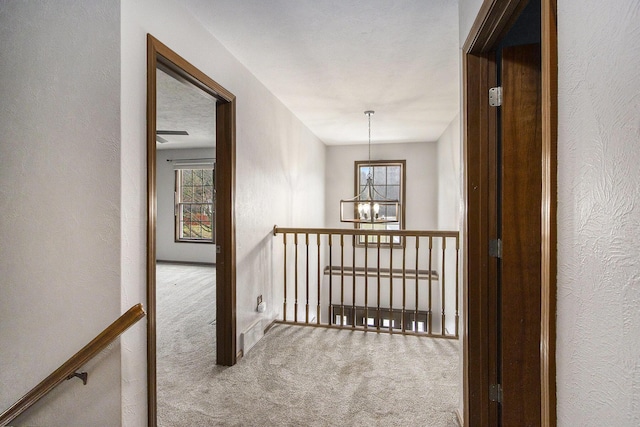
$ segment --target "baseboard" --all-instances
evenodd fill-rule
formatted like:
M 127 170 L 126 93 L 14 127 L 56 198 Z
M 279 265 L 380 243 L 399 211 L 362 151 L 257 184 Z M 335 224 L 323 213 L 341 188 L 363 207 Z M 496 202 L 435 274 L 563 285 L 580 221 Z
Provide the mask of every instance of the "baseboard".
M 155 263 L 170 264 L 186 265 L 203 266 L 216 266 L 216 263 L 207 262 L 187 261 L 181 261 L 165 260 L 161 260 L 157 259 Z
M 464 421 L 462 416 L 459 410 L 457 408 L 455 412 L 457 417 L 458 423 L 460 427 L 464 427 Z
M 276 318 L 277 319 L 273 319 L 264 329 L 264 334 L 265 334 L 276 324 L 278 319 Z
M 243 351 L 244 350 L 240 349 L 237 354 L 236 357 L 236 364 L 243 356 Z

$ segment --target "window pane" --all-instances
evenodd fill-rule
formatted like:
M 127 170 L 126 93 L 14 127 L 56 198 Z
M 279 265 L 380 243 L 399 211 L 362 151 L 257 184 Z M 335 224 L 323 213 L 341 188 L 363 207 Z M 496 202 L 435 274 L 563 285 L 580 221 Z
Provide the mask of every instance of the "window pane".
M 192 219 L 191 205 L 187 204 L 183 205 L 182 219 L 184 223 L 190 223 Z
M 378 212 L 380 218 L 392 219 L 393 223 L 357 223 L 355 228 L 368 229 L 378 229 L 385 230 L 405 228 L 399 223 L 404 202 L 401 198 L 401 189 L 404 184 L 402 172 L 403 163 L 373 163 L 371 166 L 363 162 L 356 165 L 357 169 L 357 187 L 360 194 L 365 187 L 367 172 L 371 171 L 374 192 L 373 197 L 379 199 L 385 199 L 391 201 L 399 201 L 401 205 L 397 206 L 392 203 L 384 204 L 380 204 Z M 359 244 L 363 244 L 365 240 L 374 245 L 378 244 L 378 236 L 372 236 L 366 238 L 360 235 L 357 240 Z M 392 239 L 388 236 L 380 236 L 380 243 L 388 245 Z M 398 236 L 394 236 L 393 241 L 394 245 L 400 244 L 404 240 Z
M 204 178 L 204 184 L 208 186 L 213 186 L 213 170 L 203 170 Z
M 387 198 L 393 200 L 399 200 L 400 198 L 400 187 L 395 185 L 391 186 L 387 186 Z
M 400 185 L 400 166 L 389 166 L 387 171 L 387 175 L 388 179 L 387 184 L 392 185 Z
M 378 199 L 381 198 L 387 198 L 387 187 L 382 185 L 375 185 L 374 188 L 376 194 L 374 194 L 374 197 Z
M 193 170 L 186 169 L 180 170 L 176 173 L 178 189 L 177 190 L 179 198 L 176 218 L 176 240 L 200 240 L 213 241 L 215 220 L 213 215 L 214 207 L 215 189 L 213 183 L 213 170 L 207 170 L 201 169 Z
M 373 176 L 374 184 L 377 185 L 382 185 L 386 184 L 386 166 L 376 166 L 372 169 L 374 169 Z
M 368 175 L 370 172 L 370 168 L 367 166 L 360 166 L 359 180 L 359 184 L 364 186 L 366 183 Z
M 193 189 L 193 202 L 201 202 L 203 197 L 203 193 L 202 188 L 201 186 L 194 186 Z
M 193 192 L 191 187 L 183 187 L 182 192 L 181 202 L 192 202 L 193 200 Z
M 192 185 L 192 180 L 193 182 L 192 175 L 192 170 L 182 170 L 178 171 L 182 174 L 183 185 Z
M 194 185 L 198 185 L 198 186 L 203 184 L 203 170 L 201 169 L 197 170 L 194 170 L 193 173 L 194 177 L 193 179 Z

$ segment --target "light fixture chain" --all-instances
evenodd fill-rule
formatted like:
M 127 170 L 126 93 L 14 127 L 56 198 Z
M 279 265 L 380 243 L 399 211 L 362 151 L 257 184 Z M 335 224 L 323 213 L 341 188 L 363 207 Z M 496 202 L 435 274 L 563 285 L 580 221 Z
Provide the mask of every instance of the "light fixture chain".
M 397 213 L 399 210 L 399 205 L 398 200 L 390 200 L 380 194 L 375 190 L 374 181 L 374 168 L 371 162 L 371 115 L 375 113 L 372 109 L 364 112 L 368 117 L 368 172 L 366 184 L 362 190 L 358 187 L 359 193 L 353 198 L 340 201 L 340 222 L 365 223 L 398 223 Z M 353 210 L 354 214 L 353 218 L 345 217 L 345 206 L 352 206 L 347 210 Z M 395 217 L 386 216 L 389 209 L 396 213 Z M 361 187 L 360 179 L 361 170 L 358 167 L 358 181 Z
M 368 155 L 369 165 L 371 162 L 371 116 L 372 112 L 369 112 L 368 115 Z

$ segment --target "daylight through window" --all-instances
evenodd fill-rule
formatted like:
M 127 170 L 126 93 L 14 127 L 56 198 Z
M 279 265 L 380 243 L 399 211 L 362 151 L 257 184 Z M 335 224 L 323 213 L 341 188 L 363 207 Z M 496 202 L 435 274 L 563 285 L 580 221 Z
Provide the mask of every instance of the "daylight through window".
M 357 194 L 363 191 L 367 182 L 367 177 L 371 175 L 375 192 L 386 199 L 399 201 L 399 207 L 391 205 L 387 206 L 380 206 L 381 211 L 380 214 L 388 218 L 397 218 L 398 222 L 380 223 L 364 223 L 356 224 L 356 228 L 367 229 L 394 230 L 404 229 L 405 190 L 405 161 L 355 161 L 355 170 L 356 184 L 355 189 Z M 390 240 L 389 236 L 381 236 L 381 244 L 389 245 Z M 377 243 L 377 236 L 369 236 L 368 243 Z M 393 244 L 402 244 L 401 237 L 394 237 Z M 359 236 L 358 244 L 365 244 L 365 236 Z
M 214 169 L 177 169 L 176 176 L 175 240 L 183 242 L 204 242 L 213 243 L 215 239 L 215 202 Z

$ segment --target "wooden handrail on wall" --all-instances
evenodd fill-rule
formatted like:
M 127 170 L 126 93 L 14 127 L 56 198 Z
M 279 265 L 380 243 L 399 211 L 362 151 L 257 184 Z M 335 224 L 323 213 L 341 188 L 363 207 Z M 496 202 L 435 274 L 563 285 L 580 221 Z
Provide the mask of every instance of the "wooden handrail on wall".
M 84 365 L 104 349 L 120 335 L 146 315 L 141 303 L 132 307 L 109 326 L 84 347 L 30 391 L 26 394 L 0 415 L 0 426 L 5 426 L 17 417 L 58 385 L 72 376 Z

